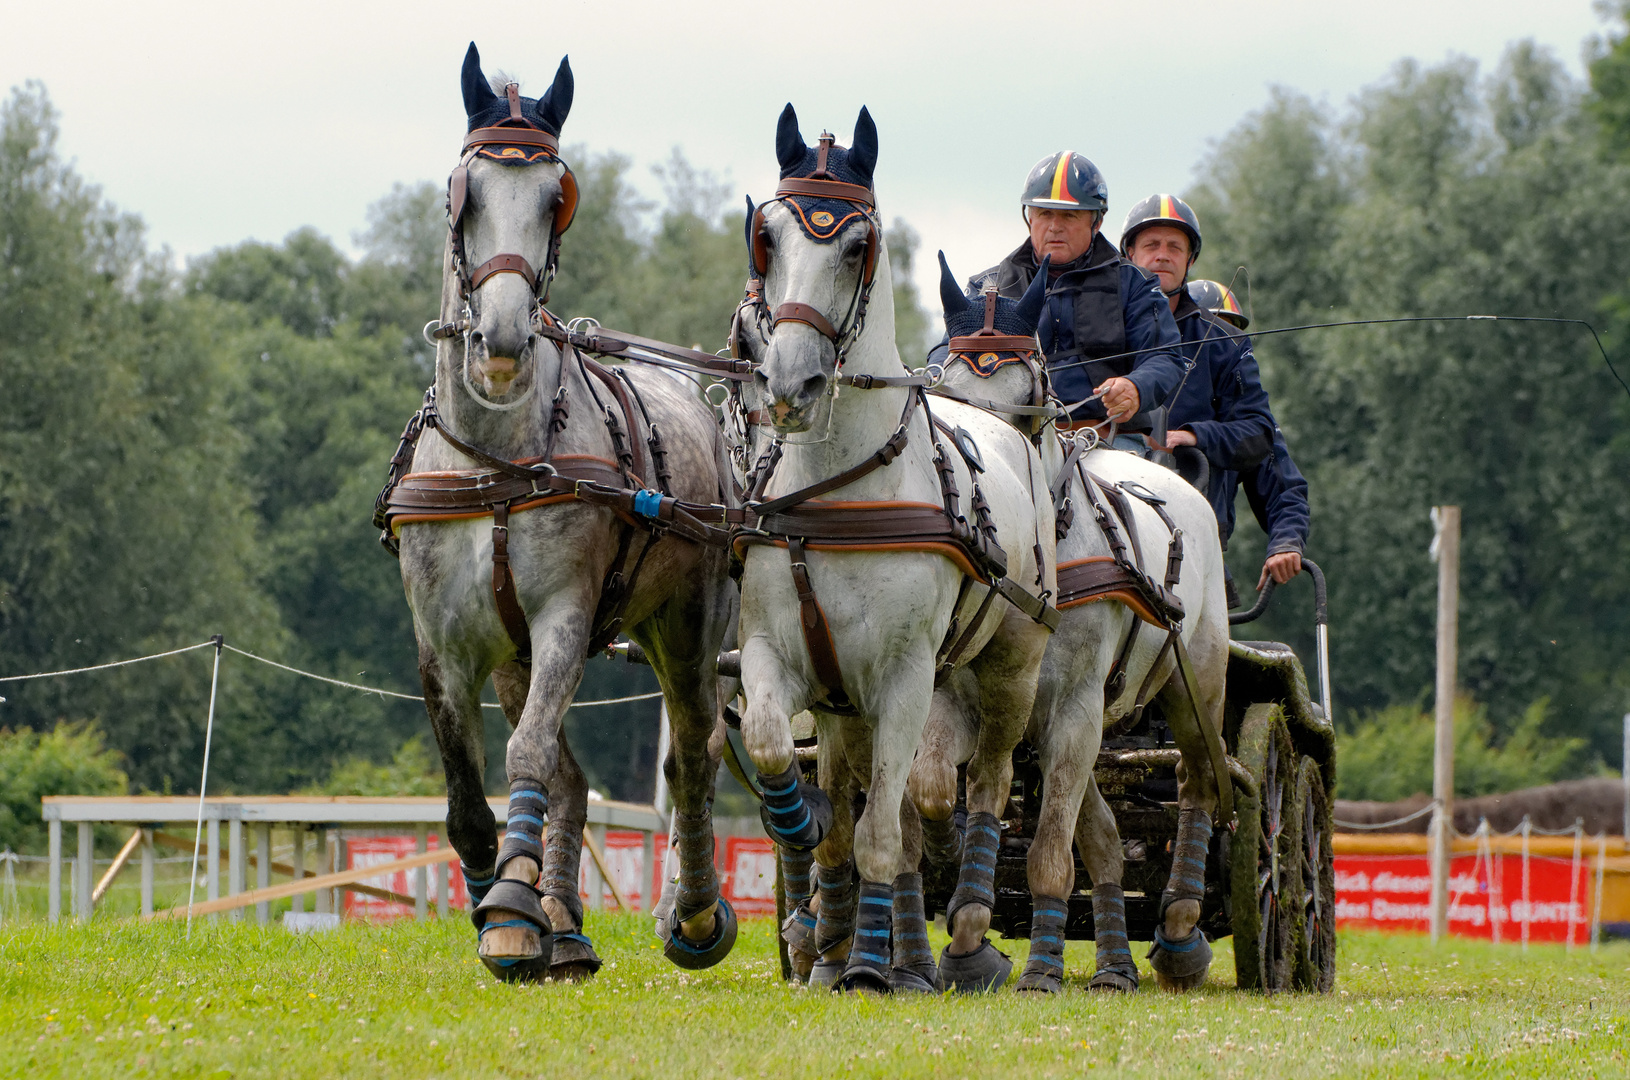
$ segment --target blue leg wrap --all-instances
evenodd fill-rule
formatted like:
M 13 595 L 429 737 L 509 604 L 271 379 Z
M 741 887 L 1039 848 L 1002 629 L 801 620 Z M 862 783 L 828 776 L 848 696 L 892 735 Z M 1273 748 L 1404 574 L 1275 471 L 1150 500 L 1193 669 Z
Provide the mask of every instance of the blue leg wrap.
M 543 836 L 548 810 L 548 795 L 543 783 L 527 778 L 516 778 L 511 780 L 506 830 L 497 861 L 496 873 L 501 874 L 504 864 L 516 857 L 530 857 L 538 862 L 541 870 L 543 859 Z
M 994 888 L 994 873 L 1001 836 L 1001 828 L 998 819 L 992 814 L 981 812 L 969 815 L 963 845 L 963 860 L 957 887 L 947 907 L 947 926 L 952 926 L 955 915 L 960 908 L 969 904 L 977 904 L 993 909 L 995 901 Z
M 837 867 L 817 866 L 818 889 L 821 898 L 815 934 L 815 944 L 818 952 L 823 953 L 847 939 L 854 933 L 857 900 L 852 859 Z
M 1067 899 L 1034 895 L 1030 934 L 1029 957 L 1017 989 L 1046 992 L 1057 992 L 1062 989 L 1064 966 L 1063 956 L 1068 908 Z
M 465 884 L 471 908 L 482 902 L 497 879 L 496 871 L 490 872 L 484 876 L 475 874 L 468 865 L 460 861 L 460 868 Z
M 714 862 L 715 840 L 710 809 L 705 809 L 696 816 L 676 811 L 674 820 L 680 867 L 675 903 L 675 910 L 678 921 L 683 922 L 714 904 L 719 899 L 719 882 Z
M 799 766 L 795 763 L 780 774 L 772 776 L 760 775 L 759 779 L 763 792 L 761 818 L 769 835 L 783 848 L 799 851 L 812 851 L 830 829 L 833 815 L 830 802 L 820 789 L 802 781 Z
M 1161 898 L 1160 913 L 1162 917 L 1173 902 L 1186 899 L 1203 900 L 1205 889 L 1206 860 L 1212 833 L 1212 824 L 1209 816 L 1203 809 L 1185 808 L 1179 811 L 1179 828 L 1173 847 L 1173 861 L 1170 876 Z
M 781 866 L 786 905 L 789 911 L 808 901 L 814 895 L 813 872 L 813 853 L 793 851 L 781 847 L 778 853 Z
M 891 925 L 894 900 L 892 884 L 862 881 L 858 891 L 858 909 L 855 919 L 854 941 L 839 986 L 848 990 L 860 989 L 883 992 L 889 990 L 892 962 Z
M 1119 885 L 1095 883 L 1092 888 L 1096 957 L 1093 987 L 1133 991 L 1138 987 L 1138 970 L 1130 949 L 1127 931 L 1124 889 Z

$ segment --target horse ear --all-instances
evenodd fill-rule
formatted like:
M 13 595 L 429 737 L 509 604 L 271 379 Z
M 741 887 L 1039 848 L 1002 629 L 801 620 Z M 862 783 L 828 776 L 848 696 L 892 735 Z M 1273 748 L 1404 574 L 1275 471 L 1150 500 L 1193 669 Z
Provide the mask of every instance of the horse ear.
M 569 63 L 569 57 L 563 57 L 551 86 L 536 103 L 535 112 L 539 120 L 550 133 L 558 137 L 572 105 L 574 93 L 574 79 Z
M 756 275 L 758 271 L 753 251 L 754 245 L 753 231 L 755 211 L 755 206 L 750 194 L 746 198 L 746 209 L 744 225 L 744 236 L 749 259 L 749 272 Z
M 801 164 L 808 149 L 799 129 L 797 117 L 793 105 L 789 102 L 785 107 L 779 119 L 776 138 L 776 150 L 778 161 L 783 172 Z
M 1014 314 L 1022 323 L 1033 330 L 1038 325 L 1045 299 L 1051 255 L 1043 257 L 1036 275 L 1017 304 Z
M 966 310 L 969 302 L 949 267 L 942 249 L 938 254 L 941 273 L 940 292 L 945 315 L 947 319 Z
M 468 47 L 461 74 L 461 89 L 467 117 L 475 117 L 484 113 L 498 101 L 498 97 L 492 90 L 486 77 L 482 72 L 477 45 L 472 41 Z
M 863 177 L 867 185 L 871 184 L 878 154 L 877 130 L 867 108 L 863 106 L 858 116 L 854 131 L 853 144 L 847 157 L 848 166 Z

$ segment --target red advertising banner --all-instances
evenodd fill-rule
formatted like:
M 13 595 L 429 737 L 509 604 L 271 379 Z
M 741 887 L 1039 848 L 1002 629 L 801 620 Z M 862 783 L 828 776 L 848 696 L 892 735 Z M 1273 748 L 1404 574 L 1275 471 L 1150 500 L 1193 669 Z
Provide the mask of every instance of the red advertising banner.
M 350 836 L 346 837 L 347 869 L 359 869 L 408 857 L 416 853 L 416 839 L 408 835 L 383 835 L 379 836 Z M 345 890 L 343 903 L 345 917 L 384 921 L 413 916 L 413 905 Z M 413 871 L 400 870 L 361 880 L 361 884 L 407 896 L 413 896 Z M 467 894 L 457 860 L 448 865 L 449 907 L 464 909 L 467 905 Z M 426 869 L 428 903 L 435 908 L 438 898 L 437 867 L 430 867 Z M 433 834 L 428 837 L 428 850 L 439 850 L 439 838 Z
M 1464 854 L 1451 858 L 1448 926 L 1450 934 L 1502 941 L 1521 941 L 1525 927 L 1530 941 L 1583 942 L 1589 937 L 1590 862 L 1530 855 L 1525 889 L 1522 856 Z M 1335 857 L 1336 917 L 1338 926 L 1389 931 L 1430 932 L 1430 863 L 1426 856 L 1342 855 Z
M 739 915 L 775 915 L 775 895 L 776 857 L 773 842 L 766 837 L 733 836 L 725 839 L 724 850 L 723 892 Z
M 722 838 L 720 873 L 722 892 L 740 915 L 774 915 L 775 850 L 767 837 L 734 836 Z M 608 868 L 624 898 L 634 910 L 649 911 L 651 898 L 660 895 L 668 837 L 656 835 L 654 865 L 647 874 L 644 864 L 644 834 L 637 831 L 607 831 L 602 848 Z M 347 868 L 362 868 L 414 855 L 415 837 L 408 835 L 348 835 L 346 839 Z M 346 917 L 387 920 L 413 916 L 413 905 L 347 891 L 343 907 Z M 399 871 L 366 879 L 360 883 L 409 897 L 413 894 L 413 872 Z M 461 910 L 467 907 L 467 893 L 457 860 L 449 865 L 449 906 Z M 585 847 L 580 867 L 579 890 L 585 905 L 589 905 L 592 857 Z M 616 910 L 616 900 L 608 883 L 600 882 L 602 910 Z M 434 908 L 437 900 L 436 869 L 428 869 L 429 904 Z M 439 848 L 439 837 L 431 835 L 427 846 L 432 850 Z

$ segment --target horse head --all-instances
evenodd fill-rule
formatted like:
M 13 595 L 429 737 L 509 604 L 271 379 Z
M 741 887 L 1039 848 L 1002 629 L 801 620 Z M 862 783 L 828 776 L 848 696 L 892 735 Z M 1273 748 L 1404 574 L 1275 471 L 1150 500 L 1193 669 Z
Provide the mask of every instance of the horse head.
M 1035 335 L 1044 305 L 1049 259 L 1044 258 L 1040 270 L 1023 295 L 1017 300 L 997 295 L 992 288 L 976 299 L 966 296 L 949 267 L 942 250 L 939 254 L 941 273 L 940 290 L 949 345 L 940 385 L 955 393 L 1013 405 L 1041 406 L 1049 391 Z M 1011 417 L 1022 429 L 1035 430 L 1035 418 Z
M 778 433 L 808 431 L 820 403 L 828 397 L 836 373 L 861 336 L 870 294 L 881 270 L 885 302 L 892 304 L 886 257 L 872 193 L 878 134 L 867 109 L 859 110 L 852 148 L 839 146 L 824 132 L 814 148 L 804 142 L 793 106 L 789 102 L 779 119 L 776 142 L 781 181 L 774 199 L 749 211 L 747 236 L 752 275 L 762 284 L 761 305 L 769 326 L 755 380 L 758 393 Z
M 539 99 L 520 96 L 518 84 L 501 77 L 490 82 L 482 72 L 478 50 L 472 41 L 464 61 L 461 80 L 468 129 L 458 166 L 452 172 L 448 185 L 449 269 L 444 282 L 442 326 L 464 336 L 461 381 L 478 401 L 501 406 L 516 403 L 539 379 L 532 360 L 538 340 L 536 328 L 555 268 L 559 238 L 571 222 L 578 196 L 575 178 L 559 155 L 558 138 L 573 99 L 573 78 L 568 59 L 562 59 L 551 86 Z

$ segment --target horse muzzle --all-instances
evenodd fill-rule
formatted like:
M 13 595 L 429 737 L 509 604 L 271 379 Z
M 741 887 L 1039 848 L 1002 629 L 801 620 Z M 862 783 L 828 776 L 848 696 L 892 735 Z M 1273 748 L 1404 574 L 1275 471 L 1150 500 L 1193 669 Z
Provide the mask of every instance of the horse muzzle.
M 760 399 L 765 402 L 770 422 L 779 433 L 791 434 L 810 430 L 819 405 L 827 395 L 831 379 L 822 368 L 818 351 L 801 348 L 784 349 L 778 344 L 772 344 L 763 363 L 754 376 Z

